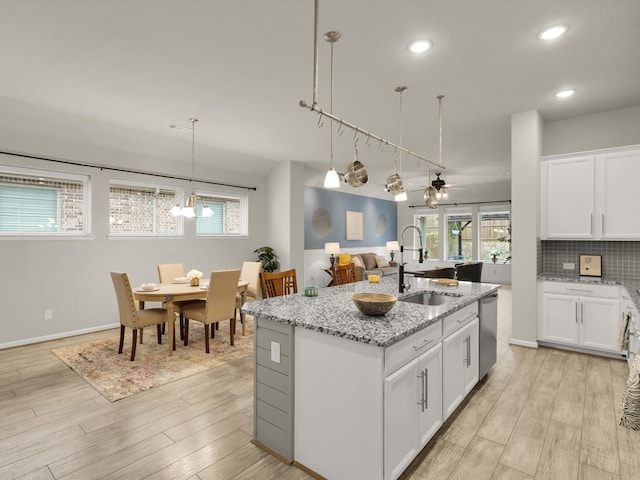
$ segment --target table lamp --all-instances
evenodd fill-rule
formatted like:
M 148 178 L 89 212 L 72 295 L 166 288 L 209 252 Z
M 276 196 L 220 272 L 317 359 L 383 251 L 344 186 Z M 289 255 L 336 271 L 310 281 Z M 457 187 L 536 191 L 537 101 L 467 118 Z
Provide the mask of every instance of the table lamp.
M 335 255 L 340 253 L 340 247 L 339 242 L 328 242 L 330 243 L 325 243 L 324 250 L 325 254 L 329 254 L 330 256 L 330 260 L 332 269 L 335 262 Z
M 387 251 L 389 251 L 391 260 L 392 262 L 394 258 L 394 251 L 396 251 L 400 249 L 399 245 L 397 241 L 387 241 L 386 244 Z

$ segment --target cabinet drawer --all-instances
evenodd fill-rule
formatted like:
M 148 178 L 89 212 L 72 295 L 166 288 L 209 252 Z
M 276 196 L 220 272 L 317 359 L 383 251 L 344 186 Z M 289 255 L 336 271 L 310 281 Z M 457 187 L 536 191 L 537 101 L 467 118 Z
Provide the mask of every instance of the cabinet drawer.
M 620 290 L 619 286 L 613 285 L 602 285 L 579 283 L 565 283 L 561 282 L 545 281 L 543 289 L 545 293 L 555 293 L 571 295 L 583 297 L 592 297 L 611 298 L 620 299 Z
M 454 313 L 443 319 L 443 337 L 447 336 L 478 316 L 478 303 L 475 302 Z
M 436 345 L 441 340 L 442 334 L 442 321 L 438 321 L 385 349 L 385 376 L 398 369 Z

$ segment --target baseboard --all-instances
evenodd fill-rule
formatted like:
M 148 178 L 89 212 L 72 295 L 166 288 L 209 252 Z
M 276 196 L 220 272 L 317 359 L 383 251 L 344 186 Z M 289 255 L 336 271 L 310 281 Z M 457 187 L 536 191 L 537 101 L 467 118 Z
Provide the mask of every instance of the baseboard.
M 537 349 L 539 345 L 538 345 L 537 341 L 528 341 L 512 338 L 511 338 L 509 342 L 510 345 L 522 346 L 524 347 L 533 348 Z
M 12 342 L 0 343 L 0 350 L 21 346 L 45 342 L 47 341 L 70 337 L 107 330 L 120 327 L 120 323 L 115 323 L 91 328 L 58 333 L 50 335 L 20 340 Z

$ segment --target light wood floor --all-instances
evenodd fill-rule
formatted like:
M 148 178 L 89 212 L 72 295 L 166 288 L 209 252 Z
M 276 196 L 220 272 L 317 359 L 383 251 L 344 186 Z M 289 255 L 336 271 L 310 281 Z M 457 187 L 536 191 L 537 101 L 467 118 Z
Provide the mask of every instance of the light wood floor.
M 111 331 L 0 351 L 0 479 L 79 479 L 162 479 L 211 480 L 272 479 L 295 480 L 312 478 L 295 467 L 285 466 L 250 443 L 252 429 L 252 359 L 233 362 L 148 392 L 111 404 L 49 352 L 54 347 L 114 335 Z M 506 285 L 499 294 L 499 362 L 486 380 L 481 383 L 426 448 L 402 478 L 414 480 L 431 479 L 611 479 L 628 480 L 640 478 L 640 433 L 617 427 L 615 411 L 628 374 L 625 362 L 544 348 L 535 350 L 510 345 L 511 291 Z

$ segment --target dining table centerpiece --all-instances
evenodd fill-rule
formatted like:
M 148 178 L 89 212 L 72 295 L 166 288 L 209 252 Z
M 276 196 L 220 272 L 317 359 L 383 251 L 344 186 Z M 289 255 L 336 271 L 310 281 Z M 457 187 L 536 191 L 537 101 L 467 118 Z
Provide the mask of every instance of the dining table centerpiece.
M 187 272 L 186 276 L 189 280 L 191 286 L 199 286 L 203 273 L 197 270 L 194 269 Z

